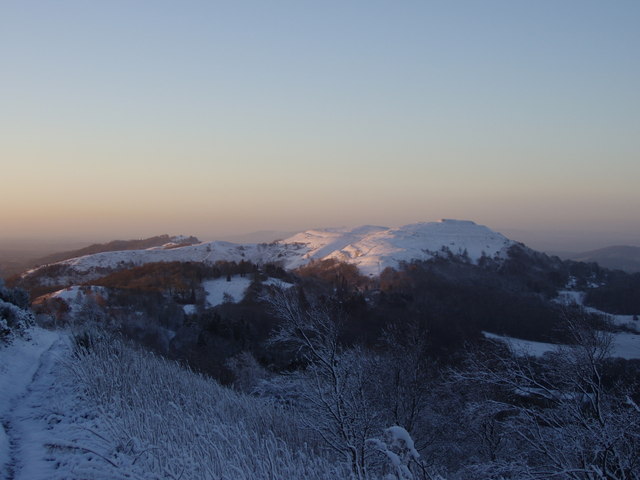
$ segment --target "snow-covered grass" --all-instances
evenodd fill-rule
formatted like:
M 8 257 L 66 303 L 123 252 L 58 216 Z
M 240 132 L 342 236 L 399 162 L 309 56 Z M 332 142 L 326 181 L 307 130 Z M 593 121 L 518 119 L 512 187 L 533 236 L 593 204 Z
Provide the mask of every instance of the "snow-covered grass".
M 70 352 L 68 337 L 64 333 L 32 328 L 29 332 L 30 339 L 18 339 L 0 351 L 0 414 L 2 427 L 0 431 L 0 473 L 5 473 L 1 477 L 16 480 L 60 480 L 73 479 L 112 480 L 125 478 L 112 460 L 108 459 L 104 437 L 97 432 L 101 429 L 96 406 L 76 394 L 76 386 L 61 364 Z M 131 469 L 129 479 L 143 478 Z
M 31 339 L 17 339 L 10 345 L 0 347 L 0 478 L 15 480 L 52 480 L 85 479 L 99 480 L 218 479 L 349 479 L 345 466 L 326 457 L 313 438 L 301 433 L 294 411 L 264 400 L 238 394 L 177 364 L 132 347 L 117 339 L 80 336 L 87 348 L 71 343 L 66 333 L 33 328 L 30 332 Z
M 106 457 L 125 472 L 133 466 L 145 472 L 145 478 L 190 479 L 327 479 L 349 478 L 343 466 L 331 463 L 298 428 L 295 412 L 265 400 L 241 395 L 222 387 L 214 381 L 189 371 L 177 364 L 131 347 L 118 340 L 104 339 L 91 342 L 89 348 L 83 349 L 68 367 L 84 393 L 101 411 Z
M 612 350 L 612 356 L 628 359 L 640 359 L 640 335 L 627 333 L 618 333 L 614 334 Z
M 541 356 L 548 352 L 554 351 L 560 346 L 556 344 L 526 340 L 494 334 L 489 332 L 483 332 L 483 335 L 487 338 L 505 343 L 511 348 L 516 355 L 520 355 Z
M 224 277 L 212 280 L 207 280 L 202 283 L 206 293 L 207 304 L 212 307 L 227 302 L 238 302 L 243 299 L 248 288 L 252 282 L 251 278 L 234 275 L 228 280 Z M 282 289 L 290 288 L 293 284 L 274 278 L 270 278 L 261 283 L 270 286 L 275 286 Z
M 247 289 L 251 283 L 250 277 L 243 277 L 236 275 L 231 277 L 229 281 L 224 277 L 212 280 L 204 281 L 202 285 L 206 293 L 208 306 L 215 306 L 224 303 L 226 301 L 237 302 L 241 301 L 244 296 Z
M 504 342 L 512 349 L 516 355 L 522 355 L 541 356 L 548 352 L 556 351 L 561 345 L 520 339 L 495 334 L 487 332 L 483 332 L 485 337 L 491 339 Z M 624 333 L 612 333 L 611 356 L 626 359 L 640 359 L 640 335 Z

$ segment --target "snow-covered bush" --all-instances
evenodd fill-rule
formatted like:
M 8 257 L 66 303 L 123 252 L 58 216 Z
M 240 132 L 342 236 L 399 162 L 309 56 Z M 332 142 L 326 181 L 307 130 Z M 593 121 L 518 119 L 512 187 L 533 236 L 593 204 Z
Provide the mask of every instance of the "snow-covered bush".
M 258 385 L 270 377 L 269 371 L 262 367 L 251 353 L 247 351 L 244 351 L 230 358 L 225 362 L 225 366 L 230 369 L 234 375 L 235 379 L 232 386 L 237 390 L 246 393 L 253 393 Z
M 0 343 L 7 343 L 15 336 L 23 335 L 28 327 L 34 323 L 34 316 L 28 309 L 28 295 L 23 290 L 6 288 L 0 281 Z
M 385 475 L 384 480 L 415 480 L 423 478 L 432 479 L 442 479 L 442 477 L 430 474 L 429 470 L 422 460 L 416 448 L 413 440 L 410 434 L 403 427 L 395 425 L 385 429 L 381 438 L 377 438 L 369 439 L 369 441 L 386 459 L 388 473 Z

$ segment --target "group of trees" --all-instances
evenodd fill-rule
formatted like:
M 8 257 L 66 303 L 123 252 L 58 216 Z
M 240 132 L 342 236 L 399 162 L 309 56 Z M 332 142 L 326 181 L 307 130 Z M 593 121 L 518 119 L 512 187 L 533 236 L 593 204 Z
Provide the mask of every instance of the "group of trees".
M 160 292 L 172 297 L 180 303 L 195 303 L 195 291 L 200 288 L 203 280 L 238 275 L 242 276 L 259 273 L 259 266 L 246 261 L 236 262 L 219 261 L 212 265 L 199 262 L 179 262 L 153 262 L 111 273 L 91 282 L 91 284 L 112 288 L 134 290 L 140 292 Z
M 589 304 L 594 306 L 599 309 L 615 314 L 632 315 L 640 314 L 640 273 L 632 274 L 618 271 L 609 273 L 608 281 L 604 284 L 588 290 L 585 301 Z
M 283 322 L 270 341 L 289 349 L 300 361 L 296 374 L 286 376 L 287 400 L 302 406 L 304 425 L 315 432 L 333 452 L 350 466 L 354 479 L 368 478 L 427 479 L 442 475 L 448 478 L 491 478 L 601 480 L 638 480 L 640 476 L 640 410 L 638 404 L 640 372 L 635 368 L 623 373 L 610 358 L 611 335 L 593 328 L 587 318 L 572 316 L 565 323 L 569 344 L 542 358 L 518 357 L 501 345 L 488 345 L 468 355 L 464 363 L 453 368 L 442 369 L 425 355 L 427 344 L 417 324 L 407 324 L 404 331 L 388 331 L 375 350 L 340 343 L 341 314 L 328 303 L 301 303 L 299 295 L 291 290 L 277 293 L 269 299 L 272 310 Z M 388 451 L 377 434 L 386 428 L 405 431 L 404 456 Z
M 622 370 L 610 356 L 612 336 L 608 333 L 593 329 L 584 319 L 574 318 L 567 321 L 571 344 L 563 346 L 541 358 L 516 356 L 512 354 L 476 354 L 463 371 L 457 373 L 457 378 L 461 383 L 484 392 L 474 409 L 483 419 L 485 426 L 483 442 L 490 456 L 470 468 L 480 476 L 492 478 L 558 478 L 578 480 L 616 480 L 640 478 L 640 409 L 638 405 L 640 372 L 637 364 L 629 371 Z
M 341 331 L 345 320 L 339 308 L 329 302 L 319 303 L 304 300 L 294 289 L 276 291 L 268 300 L 272 313 L 282 321 L 269 341 L 280 348 L 286 348 L 299 367 L 295 373 L 271 381 L 271 389 L 266 392 L 271 395 L 281 387 L 276 395 L 299 406 L 302 413 L 302 424 L 321 438 L 327 448 L 348 465 L 354 478 L 362 480 L 384 473 L 388 474 L 387 478 L 396 478 L 393 472 L 411 472 L 410 468 L 420 467 L 424 472 L 429 471 L 417 456 L 409 456 L 398 471 L 399 464 L 389 463 L 390 446 L 378 438 L 384 427 L 394 427 L 406 433 L 403 448 L 412 443 L 411 434 L 420 434 L 417 426 L 426 406 L 428 379 L 427 363 L 422 351 L 423 345 L 414 332 L 389 332 L 377 353 L 358 345 L 348 347 L 341 342 Z M 264 393 L 266 379 L 261 384 Z M 403 476 L 397 478 L 414 478 Z

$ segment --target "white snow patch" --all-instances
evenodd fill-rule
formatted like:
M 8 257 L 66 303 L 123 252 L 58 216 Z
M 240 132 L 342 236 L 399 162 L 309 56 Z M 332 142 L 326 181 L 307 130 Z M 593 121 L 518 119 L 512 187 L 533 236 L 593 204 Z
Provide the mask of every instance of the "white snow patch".
M 185 314 L 190 315 L 196 313 L 196 306 L 192 304 L 186 304 L 188 305 L 183 305 L 183 309 Z
M 411 456 L 417 460 L 420 456 L 415 448 L 413 439 L 407 431 L 407 430 L 402 427 L 398 426 L 393 426 L 386 429 L 385 431 L 389 436 L 392 441 L 392 446 L 397 446 L 401 448 L 406 448 L 409 452 Z
M 265 281 L 261 283 L 263 283 L 263 285 L 274 286 L 284 290 L 288 289 L 294 286 L 294 284 L 287 282 L 277 278 L 269 278 Z
M 242 300 L 247 289 L 251 283 L 251 279 L 247 277 L 233 276 L 230 281 L 227 281 L 225 277 L 222 277 L 217 279 L 204 281 L 203 284 L 206 294 L 207 304 L 212 307 L 224 303 L 226 298 L 233 302 L 238 302 Z
M 207 305 L 211 307 L 222 304 L 227 300 L 235 303 L 241 301 L 244 297 L 247 289 L 251 284 L 253 280 L 249 277 L 243 277 L 236 275 L 231 277 L 230 281 L 227 281 L 226 277 L 222 277 L 217 279 L 204 281 L 202 284 L 206 293 Z M 276 278 L 269 278 L 263 282 L 264 285 L 275 286 L 282 289 L 288 289 L 295 285 Z
M 571 304 L 583 305 L 584 298 L 585 296 L 585 292 L 579 291 L 568 290 L 558 291 L 558 296 L 554 300 L 558 303 L 565 305 L 573 305 Z
M 614 353 L 612 356 L 628 359 L 640 359 L 640 335 L 627 333 L 618 333 L 614 335 L 612 350 Z
M 58 298 L 65 301 L 68 304 L 76 300 L 76 299 L 80 293 L 80 286 L 72 286 L 55 292 L 50 296 L 53 298 Z
M 542 356 L 546 353 L 555 351 L 563 345 L 532 341 L 494 334 L 487 332 L 482 333 L 487 338 L 504 342 L 513 350 L 516 355 L 523 356 Z M 627 359 L 640 359 L 640 335 L 623 332 L 612 334 L 612 338 L 611 357 Z
M 505 343 L 513 350 L 516 355 L 525 356 L 541 356 L 548 352 L 556 351 L 559 345 L 555 344 L 519 339 L 511 337 L 499 335 L 488 332 L 483 332 L 483 335 L 487 338 L 500 341 Z

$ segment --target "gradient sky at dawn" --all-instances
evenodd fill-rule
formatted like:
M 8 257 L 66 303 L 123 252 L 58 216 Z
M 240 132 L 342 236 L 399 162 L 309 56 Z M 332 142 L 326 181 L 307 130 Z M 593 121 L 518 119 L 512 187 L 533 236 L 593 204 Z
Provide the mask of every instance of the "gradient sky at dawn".
M 444 217 L 470 219 L 494 228 L 590 235 L 603 245 L 623 242 L 640 245 L 640 7 L 639 1 L 257 1 L 0 1 L 0 237 L 79 236 L 94 239 L 133 238 L 163 233 L 195 234 L 205 239 L 258 230 L 298 230 L 312 227 L 366 224 L 398 225 Z

